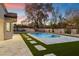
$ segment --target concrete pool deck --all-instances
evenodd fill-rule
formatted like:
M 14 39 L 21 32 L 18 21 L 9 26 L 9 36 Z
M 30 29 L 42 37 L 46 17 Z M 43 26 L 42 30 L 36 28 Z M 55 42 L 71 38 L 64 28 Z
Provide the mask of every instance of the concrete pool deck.
M 66 42 L 70 42 L 79 41 L 79 38 L 67 36 L 59 35 L 62 37 L 50 38 L 52 39 L 46 38 L 39 38 L 29 33 L 27 34 L 42 42 L 47 45 L 52 44 L 62 43 Z
M 0 42 L 0 56 L 33 56 L 31 52 L 25 43 L 20 35 L 21 34 L 14 34 L 12 39 L 7 40 L 3 41 Z

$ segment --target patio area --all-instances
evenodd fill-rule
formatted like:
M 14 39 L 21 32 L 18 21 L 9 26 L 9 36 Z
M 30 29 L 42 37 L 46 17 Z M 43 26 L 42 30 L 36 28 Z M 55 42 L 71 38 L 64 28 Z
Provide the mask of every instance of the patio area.
M 12 39 L 7 40 L 5 41 L 1 41 L 0 44 L 0 57 L 1 55 L 4 56 L 32 56 L 32 54 L 27 46 L 19 34 L 14 34 Z

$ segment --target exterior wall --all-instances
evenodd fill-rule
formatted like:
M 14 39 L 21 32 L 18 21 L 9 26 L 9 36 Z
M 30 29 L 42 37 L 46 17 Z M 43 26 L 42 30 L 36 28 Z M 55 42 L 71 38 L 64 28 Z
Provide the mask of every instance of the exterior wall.
M 4 26 L 5 27 L 5 30 L 4 31 L 5 31 L 5 34 L 4 34 L 5 38 L 4 38 L 6 41 L 7 39 L 11 39 L 13 35 L 13 24 L 11 23 L 11 31 L 6 31 L 6 27 L 5 26 L 7 25 L 5 24 L 5 26 Z M 5 22 L 5 23 L 7 23 Z
M 71 34 L 77 34 L 77 29 L 71 29 Z
M 35 30 L 30 28 L 24 28 L 26 32 L 35 32 Z
M 58 33 L 58 29 L 54 29 L 54 33 Z
M 6 26 L 5 21 L 7 21 L 6 17 L 5 19 L 4 16 L 6 13 L 7 15 L 7 12 L 4 6 L 2 5 L 4 4 L 0 4 L 0 41 L 3 40 L 7 39 L 11 39 L 13 34 L 13 24 L 11 24 L 11 31 L 9 32 L 6 31 L 5 24 Z M 7 22 L 12 22 L 16 21 L 16 19 L 14 19 L 12 20 Z
M 51 28 L 50 31 L 51 32 L 53 32 Z
M 64 34 L 65 32 L 65 30 L 63 29 L 54 29 L 54 33 L 59 34 Z
M 5 19 L 0 17 L 0 41 L 4 40 L 4 20 L 2 19 Z
M 58 34 L 64 34 L 64 32 L 65 34 L 64 29 L 58 29 Z
M 45 32 L 49 32 L 49 29 L 45 29 Z
M 46 29 L 39 28 L 41 29 L 37 29 L 42 32 L 42 31 L 45 32 L 52 32 L 52 29 L 50 29 L 44 28 Z M 35 32 L 35 30 L 31 28 L 26 28 L 24 29 L 28 32 Z
M 1 3 L 0 6 L 0 41 L 4 40 L 4 17 L 5 11 Z

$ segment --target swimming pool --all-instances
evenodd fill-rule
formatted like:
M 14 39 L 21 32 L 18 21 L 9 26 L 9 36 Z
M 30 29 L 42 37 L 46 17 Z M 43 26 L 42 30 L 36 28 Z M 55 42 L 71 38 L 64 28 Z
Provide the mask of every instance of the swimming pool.
M 28 33 L 28 35 L 29 35 L 44 43 L 44 44 L 48 44 L 46 45 L 50 44 L 54 44 L 67 42 L 79 41 L 79 38 L 67 36 L 55 34 L 48 33 L 36 32 L 34 33 Z
M 51 34 L 48 33 L 44 33 L 40 32 L 41 33 L 37 32 L 35 33 L 30 33 L 33 35 L 39 38 L 50 38 L 48 39 L 52 38 L 56 38 L 61 36 L 60 35 L 54 34 L 49 33 Z

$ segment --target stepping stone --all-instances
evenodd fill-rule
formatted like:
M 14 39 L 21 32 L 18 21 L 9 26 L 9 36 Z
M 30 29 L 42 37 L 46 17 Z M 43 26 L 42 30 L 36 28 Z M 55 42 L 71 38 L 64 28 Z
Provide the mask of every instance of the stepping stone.
M 31 38 L 27 38 L 27 40 L 33 40 Z
M 57 56 L 55 54 L 51 53 L 49 54 L 43 55 L 46 56 Z
M 24 36 L 27 37 L 28 39 L 28 36 Z
M 28 37 L 24 36 L 26 37 L 24 38 L 30 38 Z
M 28 38 L 30 36 L 26 36 L 26 35 L 24 36 Z
M 31 44 L 36 44 L 38 42 L 34 41 L 30 41 Z
M 38 50 L 40 51 L 45 50 L 47 49 L 41 45 L 35 45 L 34 47 Z
M 25 35 L 24 35 L 27 39 L 29 37 Z

